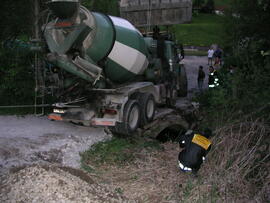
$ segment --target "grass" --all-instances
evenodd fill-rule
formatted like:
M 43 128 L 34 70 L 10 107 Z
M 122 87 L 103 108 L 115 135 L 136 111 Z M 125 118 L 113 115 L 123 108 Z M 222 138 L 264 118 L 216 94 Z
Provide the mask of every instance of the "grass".
M 94 145 L 88 150 L 81 154 L 82 160 L 82 167 L 88 170 L 92 170 L 92 167 L 87 165 L 90 161 L 91 163 L 90 165 L 94 164 L 95 166 L 99 166 L 103 164 L 117 164 L 121 165 L 132 162 L 135 158 L 135 154 L 143 149 L 149 150 L 150 151 L 154 149 L 162 149 L 158 141 L 146 138 L 141 137 L 131 138 L 133 137 L 128 138 L 114 137 L 111 140 L 103 142 L 98 143 Z
M 82 161 L 88 168 L 87 172 L 92 179 L 96 182 L 104 184 L 111 188 L 116 192 L 139 202 L 153 203 L 151 202 L 237 202 L 240 200 L 247 202 L 255 200 L 262 203 L 267 197 L 267 192 L 269 175 L 269 162 L 270 158 L 269 152 L 270 142 L 268 138 L 269 128 L 267 124 L 258 120 L 243 120 L 222 125 L 215 127 L 215 135 L 212 139 L 213 147 L 207 157 L 206 162 L 201 166 L 197 179 L 189 174 L 179 172 L 177 165 L 177 157 L 180 150 L 177 143 L 168 142 L 164 144 L 160 144 L 145 137 L 133 137 L 126 139 L 116 137 L 109 141 L 97 144 L 92 148 L 82 154 Z
M 210 14 L 198 14 L 197 16 L 193 16 L 192 21 L 190 24 L 184 24 L 174 25 L 172 28 L 177 40 L 185 45 L 205 46 L 209 46 L 212 44 L 222 44 L 223 27 L 222 23 L 224 18 L 221 16 L 214 15 Z
M 206 56 L 207 55 L 207 51 L 201 51 L 197 50 L 199 51 L 185 50 L 185 55 L 190 56 Z

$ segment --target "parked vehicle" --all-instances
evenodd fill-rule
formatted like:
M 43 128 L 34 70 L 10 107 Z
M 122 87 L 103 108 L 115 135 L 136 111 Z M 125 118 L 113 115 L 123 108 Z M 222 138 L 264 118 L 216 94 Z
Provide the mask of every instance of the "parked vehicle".
M 157 105 L 174 106 L 177 94 L 186 95 L 187 84 L 184 66 L 179 64 L 178 51 L 178 46 L 169 34 L 156 31 L 151 34 L 142 35 L 131 23 L 124 19 L 90 11 L 80 5 L 78 0 L 58 1 L 53 0 L 47 4 L 54 15 L 48 23 L 44 24 L 42 28 L 47 49 L 45 54 L 51 75 L 51 80 L 58 89 L 59 102 L 55 106 L 54 112 L 49 115 L 49 119 L 68 121 L 89 126 L 109 126 L 113 132 L 127 135 L 133 133 L 137 128 L 145 125 L 153 120 Z

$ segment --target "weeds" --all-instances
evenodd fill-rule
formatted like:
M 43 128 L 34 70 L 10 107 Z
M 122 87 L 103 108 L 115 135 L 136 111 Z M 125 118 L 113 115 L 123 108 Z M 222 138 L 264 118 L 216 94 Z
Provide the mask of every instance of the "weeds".
M 192 192 L 193 187 L 194 189 L 193 181 L 189 180 L 186 184 L 184 188 L 183 193 L 184 199 L 187 199 L 191 196 Z
M 267 195 L 267 190 L 269 190 L 270 182 L 269 169 L 270 153 L 269 126 L 258 120 L 253 121 L 247 121 L 225 126 L 218 129 L 214 132 L 218 135 L 213 140 L 214 145 L 212 151 L 207 158 L 208 159 L 204 167 L 201 172 L 201 175 L 207 177 L 205 184 L 200 184 L 192 190 L 193 198 L 196 191 L 208 191 L 204 197 L 212 202 L 216 202 L 216 200 L 221 200 L 227 202 L 240 200 L 256 200 L 260 202 L 269 201 L 269 192 Z M 211 185 L 211 190 L 207 190 L 207 185 Z
M 232 118 L 239 118 L 215 128 L 215 137 L 213 137 L 213 147 L 208 156 L 199 173 L 199 178 L 192 177 L 188 174 L 180 172 L 177 166 L 177 158 L 179 150 L 177 143 L 168 142 L 164 144 L 158 144 L 153 140 L 142 137 L 131 138 L 127 139 L 119 138 L 114 138 L 110 141 L 98 144 L 83 154 L 82 155 L 82 167 L 87 169 L 95 181 L 110 185 L 115 191 L 140 202 L 152 203 L 153 202 L 217 202 L 236 202 L 240 201 L 247 202 L 253 200 L 260 202 L 269 202 L 270 178 L 269 173 L 270 165 L 270 142 L 269 137 L 270 129 L 268 124 L 261 119 L 253 119 L 247 116 L 231 115 Z M 228 119 L 227 115 L 220 119 Z

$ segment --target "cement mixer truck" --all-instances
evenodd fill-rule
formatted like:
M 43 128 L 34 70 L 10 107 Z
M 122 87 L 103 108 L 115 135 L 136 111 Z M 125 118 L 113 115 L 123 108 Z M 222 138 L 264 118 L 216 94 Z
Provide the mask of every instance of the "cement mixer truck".
M 178 46 L 168 34 L 163 34 L 157 29 L 151 34 L 143 35 L 130 23 L 124 19 L 90 11 L 80 5 L 79 0 L 51 0 L 48 5 L 51 12 L 50 20 L 41 27 L 46 46 L 45 59 L 53 76 L 53 80 L 60 90 L 57 94 L 59 100 L 49 118 L 53 120 L 67 121 L 88 126 L 108 126 L 113 132 L 128 135 L 152 121 L 154 118 L 157 106 L 174 106 L 178 94 L 186 95 L 186 79 L 184 67 L 179 65 Z

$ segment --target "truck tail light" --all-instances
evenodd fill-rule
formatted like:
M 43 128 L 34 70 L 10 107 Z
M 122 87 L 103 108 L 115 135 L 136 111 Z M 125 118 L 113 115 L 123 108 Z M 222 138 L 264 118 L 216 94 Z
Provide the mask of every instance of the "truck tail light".
M 63 120 L 61 116 L 56 114 L 50 114 L 48 117 L 49 121 L 50 120 L 60 121 Z
M 117 110 L 113 109 L 105 109 L 104 112 L 105 114 L 116 115 L 117 114 Z
M 115 126 L 115 122 L 114 121 L 106 120 L 95 120 L 91 122 L 91 125 L 96 126 Z

